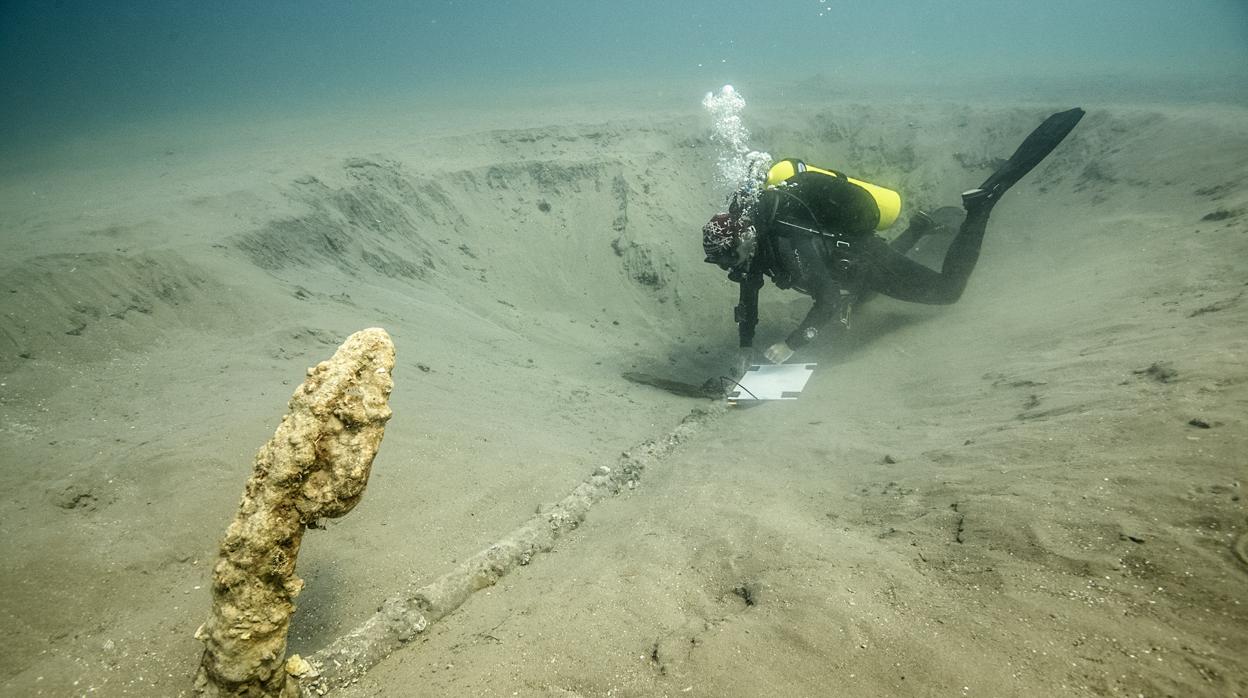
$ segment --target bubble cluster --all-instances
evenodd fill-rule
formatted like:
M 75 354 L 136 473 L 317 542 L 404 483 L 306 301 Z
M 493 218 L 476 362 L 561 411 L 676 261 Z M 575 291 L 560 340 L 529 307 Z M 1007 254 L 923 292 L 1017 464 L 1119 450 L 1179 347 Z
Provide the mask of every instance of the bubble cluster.
M 747 102 L 731 85 L 724 85 L 718 93 L 708 92 L 701 103 L 712 117 L 712 129 L 711 140 L 717 150 L 714 182 L 717 189 L 726 196 L 743 189 L 750 190 L 757 188 L 757 175 L 761 162 L 770 163 L 770 157 L 763 153 L 751 151 L 748 144 L 749 132 L 742 120 L 741 115 Z

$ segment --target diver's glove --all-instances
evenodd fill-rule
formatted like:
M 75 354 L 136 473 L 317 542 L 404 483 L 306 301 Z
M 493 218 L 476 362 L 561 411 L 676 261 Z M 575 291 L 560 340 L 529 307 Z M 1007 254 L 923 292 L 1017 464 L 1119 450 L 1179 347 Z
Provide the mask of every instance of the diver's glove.
M 734 362 L 734 376 L 738 378 L 742 376 L 748 371 L 750 367 L 758 363 L 756 350 L 752 347 L 742 347 L 737 350 Z
M 782 364 L 794 355 L 794 350 L 785 342 L 780 342 L 770 346 L 765 352 L 765 357 L 774 364 Z

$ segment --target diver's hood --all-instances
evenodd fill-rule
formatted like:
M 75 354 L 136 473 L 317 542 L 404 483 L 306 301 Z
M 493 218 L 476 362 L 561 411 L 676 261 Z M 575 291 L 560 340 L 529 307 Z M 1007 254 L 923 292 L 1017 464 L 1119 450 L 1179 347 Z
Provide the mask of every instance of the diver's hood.
M 725 271 L 747 266 L 756 249 L 756 235 L 754 227 L 740 215 L 739 209 L 735 212 L 714 215 L 703 228 L 703 246 L 706 262 L 715 264 Z

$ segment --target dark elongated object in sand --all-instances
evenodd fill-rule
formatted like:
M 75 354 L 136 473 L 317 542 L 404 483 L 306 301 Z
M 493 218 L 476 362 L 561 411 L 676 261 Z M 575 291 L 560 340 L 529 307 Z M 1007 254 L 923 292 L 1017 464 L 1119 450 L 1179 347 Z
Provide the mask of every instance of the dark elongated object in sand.
M 623 372 L 622 377 L 632 382 L 658 388 L 682 397 L 717 399 L 722 398 L 726 392 L 721 381 L 715 379 L 711 379 L 699 385 L 668 379 L 650 374 L 637 372 Z
M 260 449 L 236 516 L 221 545 L 212 583 L 213 604 L 209 619 L 195 633 L 206 645 L 194 686 L 197 695 L 238 697 L 301 696 L 301 688 L 295 676 L 307 665 L 297 657 L 285 658 L 287 631 L 303 581 L 295 576 L 295 565 L 304 531 L 318 519 L 338 517 L 348 513 L 359 501 L 368 482 L 372 463 L 392 413 L 387 402 L 393 385 L 394 347 L 386 331 L 375 327 L 355 333 L 342 344 L 332 358 L 308 370 L 307 378 L 290 399 L 288 411 L 271 440 Z

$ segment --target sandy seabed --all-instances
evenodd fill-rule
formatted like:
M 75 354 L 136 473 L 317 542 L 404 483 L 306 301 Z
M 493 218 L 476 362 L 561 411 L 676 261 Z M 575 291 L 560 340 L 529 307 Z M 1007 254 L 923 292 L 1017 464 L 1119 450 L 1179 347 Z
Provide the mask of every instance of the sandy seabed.
M 2 695 L 187 695 L 201 647 L 191 636 L 206 615 L 210 566 L 258 446 L 271 435 L 293 385 L 354 329 L 385 326 L 398 347 L 392 420 L 362 505 L 306 539 L 298 570 L 306 580 L 290 648 L 308 654 L 359 623 L 387 596 L 434 578 L 500 537 L 631 445 L 666 433 L 701 402 L 622 380 L 638 370 L 696 384 L 724 373 L 732 358 L 734 287 L 700 257 L 698 228 L 715 206 L 706 118 L 694 108 L 645 114 L 552 111 L 521 126 L 442 120 L 436 129 L 335 123 L 281 138 L 243 133 L 227 148 L 171 131 L 113 150 L 7 173 L 0 185 L 0 471 Z M 1234 696 L 1248 694 L 1245 534 L 1248 391 L 1248 112 L 1228 106 L 1108 106 L 1084 103 L 1089 113 L 1070 138 L 996 207 L 979 267 L 959 304 L 935 309 L 875 298 L 856 313 L 854 329 L 797 355 L 820 365 L 801 400 L 732 411 L 708 425 L 630 490 L 602 503 L 554 550 L 481 592 L 337 696 L 699 696 L 1054 695 Z M 952 203 L 1057 105 L 841 104 L 752 114 L 755 144 L 899 189 L 907 212 Z M 807 309 L 806 298 L 765 288 L 760 343 L 784 336 Z

